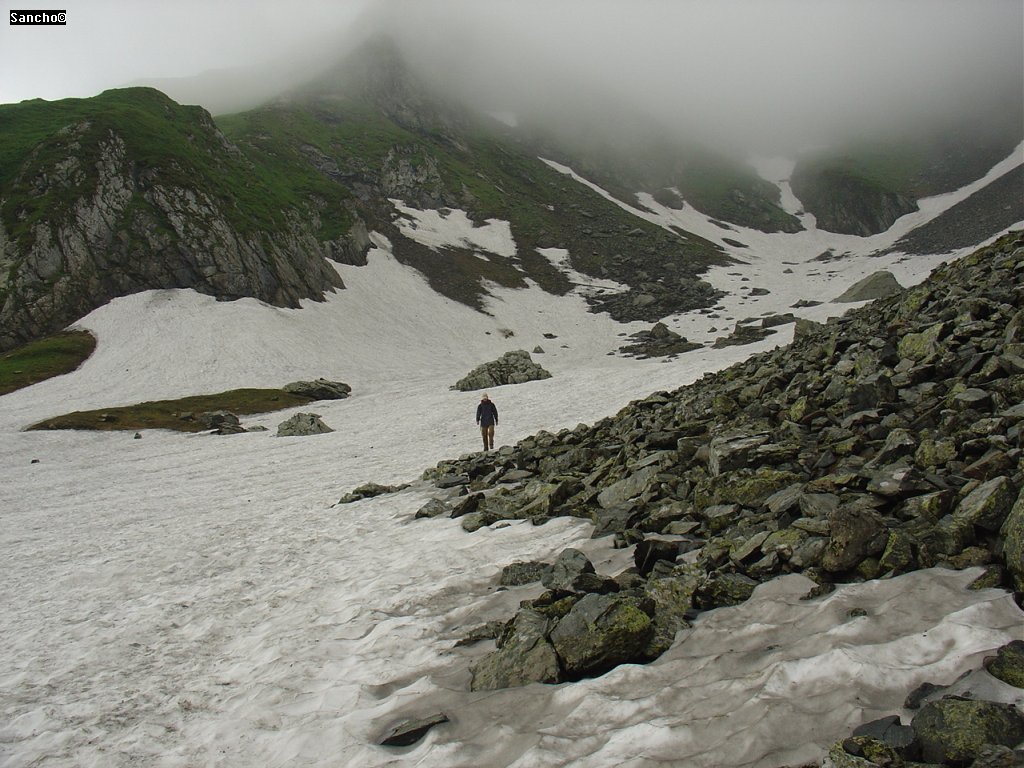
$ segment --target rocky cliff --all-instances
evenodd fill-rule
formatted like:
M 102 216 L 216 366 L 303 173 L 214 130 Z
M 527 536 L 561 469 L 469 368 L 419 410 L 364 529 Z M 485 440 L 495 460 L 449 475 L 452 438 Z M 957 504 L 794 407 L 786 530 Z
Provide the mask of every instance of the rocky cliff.
M 301 299 L 319 299 L 342 283 L 325 258 L 348 262 L 360 259 L 369 241 L 344 208 L 345 190 L 329 191 L 330 196 L 301 196 L 268 181 L 266 170 L 253 164 L 223 136 L 205 110 L 180 106 L 149 88 L 107 92 L 94 99 L 3 106 L 0 116 L 6 147 L 0 162 L 0 350 L 61 328 L 115 297 L 152 288 L 190 288 L 226 299 L 252 297 L 281 306 L 297 306 Z

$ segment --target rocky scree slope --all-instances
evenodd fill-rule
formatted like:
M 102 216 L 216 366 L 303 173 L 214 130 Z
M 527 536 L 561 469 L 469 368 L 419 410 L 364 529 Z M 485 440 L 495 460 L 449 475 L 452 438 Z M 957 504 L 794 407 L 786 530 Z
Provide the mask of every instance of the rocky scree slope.
M 357 264 L 369 243 L 344 210 L 345 191 L 297 168 L 286 175 L 266 164 L 255 164 L 227 140 L 202 108 L 180 106 L 153 89 L 136 88 L 106 92 L 94 98 L 0 105 L 0 130 L 4 134 L 0 165 L 0 350 L 55 331 L 117 296 L 154 288 L 190 288 L 226 299 L 253 297 L 281 306 L 297 306 L 302 298 L 318 299 L 342 283 L 324 257 Z
M 1017 231 L 957 262 L 939 268 L 922 284 L 823 324 L 800 320 L 791 346 L 764 353 L 673 392 L 659 392 L 590 427 L 535 435 L 513 446 L 442 462 L 424 474 L 440 491 L 419 516 L 451 515 L 469 532 L 510 519 L 529 519 L 538 524 L 564 514 L 592 520 L 595 536 L 614 535 L 618 546 L 634 546 L 635 568 L 613 577 L 599 575 L 580 553 L 567 549 L 554 564 L 516 564 L 505 571 L 508 585 L 543 579 L 549 591 L 524 606 L 507 624 L 483 629 L 499 639 L 500 648 L 474 668 L 474 687 L 483 688 L 570 679 L 600 673 L 617 664 L 652 659 L 669 647 L 674 635 L 698 611 L 744 602 L 757 584 L 784 573 L 801 572 L 827 590 L 833 583 L 871 579 L 927 567 L 984 568 L 976 584 L 1024 593 L 1024 235 Z

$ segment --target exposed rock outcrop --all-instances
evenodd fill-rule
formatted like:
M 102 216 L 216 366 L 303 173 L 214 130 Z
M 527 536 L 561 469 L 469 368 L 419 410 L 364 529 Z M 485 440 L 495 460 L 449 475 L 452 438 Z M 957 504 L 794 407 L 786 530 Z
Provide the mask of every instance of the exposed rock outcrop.
M 684 337 L 668 328 L 664 323 L 658 322 L 649 330 L 637 332 L 630 337 L 632 343 L 623 346 L 618 351 L 624 355 L 645 358 L 673 356 L 701 348 L 701 344 L 690 342 Z
M 551 378 L 551 374 L 538 364 L 533 362 L 529 353 L 524 350 L 514 350 L 506 353 L 496 360 L 480 365 L 455 384 L 452 388 L 462 391 L 472 391 L 510 384 L 516 384 Z
M 791 180 L 792 190 L 808 212 L 814 215 L 819 228 L 836 233 L 867 236 L 884 232 L 901 216 L 919 210 L 916 200 L 904 193 L 886 188 L 841 168 L 798 164 Z
M 277 436 L 307 436 L 332 432 L 333 430 L 324 423 L 318 414 L 308 413 L 297 413 L 277 426 Z
M 849 303 L 874 300 L 897 294 L 904 289 L 892 273 L 886 270 L 882 270 L 872 274 L 857 282 L 832 301 L 836 303 Z
M 0 264 L 0 351 L 61 328 L 116 297 L 148 289 L 189 288 L 224 299 L 252 297 L 280 306 L 298 307 L 300 299 L 319 299 L 342 284 L 336 270 L 325 259 L 358 263 L 369 244 L 365 230 L 355 226 L 347 236 L 323 240 L 319 211 L 293 209 L 260 218 L 261 212 L 242 210 L 248 202 L 227 197 L 223 187 L 230 184 L 258 186 L 257 174 L 202 109 L 178 106 L 159 93 L 145 88 L 103 93 L 90 108 L 101 110 L 106 100 L 113 103 L 106 115 L 128 108 L 165 126 L 168 136 L 148 136 L 132 122 L 83 117 L 44 139 L 26 155 L 14 178 L 0 188 Z M 153 158 L 148 142 L 165 141 L 163 155 Z
M 287 384 L 282 389 L 287 392 L 307 397 L 313 400 L 333 400 L 347 398 L 351 392 L 351 387 L 345 383 L 331 381 L 321 378 L 311 381 L 299 381 Z

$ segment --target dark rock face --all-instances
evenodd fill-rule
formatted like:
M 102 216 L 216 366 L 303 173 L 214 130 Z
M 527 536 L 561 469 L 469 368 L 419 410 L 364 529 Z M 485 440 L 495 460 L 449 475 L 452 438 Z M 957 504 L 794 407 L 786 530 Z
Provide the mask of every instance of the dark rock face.
M 886 189 L 839 168 L 818 168 L 798 166 L 791 180 L 793 191 L 808 212 L 815 216 L 818 228 L 837 233 L 867 236 L 885 231 L 901 216 L 919 210 L 916 201 L 902 193 Z
M 529 353 L 524 350 L 515 350 L 506 353 L 496 360 L 479 366 L 457 382 L 453 388 L 462 391 L 469 391 L 550 378 L 551 374 L 540 366 L 532 361 Z
M 650 599 L 652 633 L 646 658 L 665 650 L 675 631 L 695 612 L 744 601 L 758 584 L 784 573 L 800 572 L 821 584 L 874 578 L 938 565 L 951 568 L 984 567 L 980 584 L 1020 589 L 1024 546 L 1024 454 L 1022 450 L 1024 379 L 1013 359 L 1024 351 L 1024 237 L 1013 233 L 990 247 L 936 271 L 924 284 L 806 331 L 788 348 L 761 354 L 676 391 L 656 393 L 591 426 L 532 436 L 501 453 L 442 462 L 424 476 L 442 486 L 459 477 L 479 499 L 471 529 L 516 517 L 539 523 L 558 515 L 593 520 L 596 535 L 614 535 L 617 546 L 636 546 L 637 568 L 617 577 L 616 598 Z M 581 594 L 610 594 L 602 576 L 553 592 L 552 601 L 578 601 Z M 511 472 L 525 473 L 526 485 L 499 484 Z M 981 389 L 986 396 L 962 396 Z
M 357 487 L 350 492 L 346 494 L 339 500 L 338 504 L 346 504 L 386 494 L 394 493 L 404 489 L 409 486 L 405 485 L 393 486 L 374 483 L 367 483 Z M 419 516 L 429 516 L 431 515 L 417 515 Z M 440 505 L 445 509 L 443 504 Z
M 501 688 L 522 686 L 532 682 L 551 683 L 560 682 L 561 676 L 557 654 L 547 638 L 548 618 L 537 611 L 525 609 L 519 612 L 501 642 L 499 649 L 483 658 L 473 667 L 472 674 L 471 690 L 495 690 Z

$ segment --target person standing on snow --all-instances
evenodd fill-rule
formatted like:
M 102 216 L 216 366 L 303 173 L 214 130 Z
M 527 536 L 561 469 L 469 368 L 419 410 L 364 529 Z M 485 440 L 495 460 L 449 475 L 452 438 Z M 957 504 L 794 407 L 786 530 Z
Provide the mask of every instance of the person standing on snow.
M 485 451 L 494 449 L 494 437 L 495 427 L 498 422 L 498 415 L 496 406 L 490 400 L 487 393 L 484 393 L 477 408 L 476 417 L 476 422 L 480 427 Z

